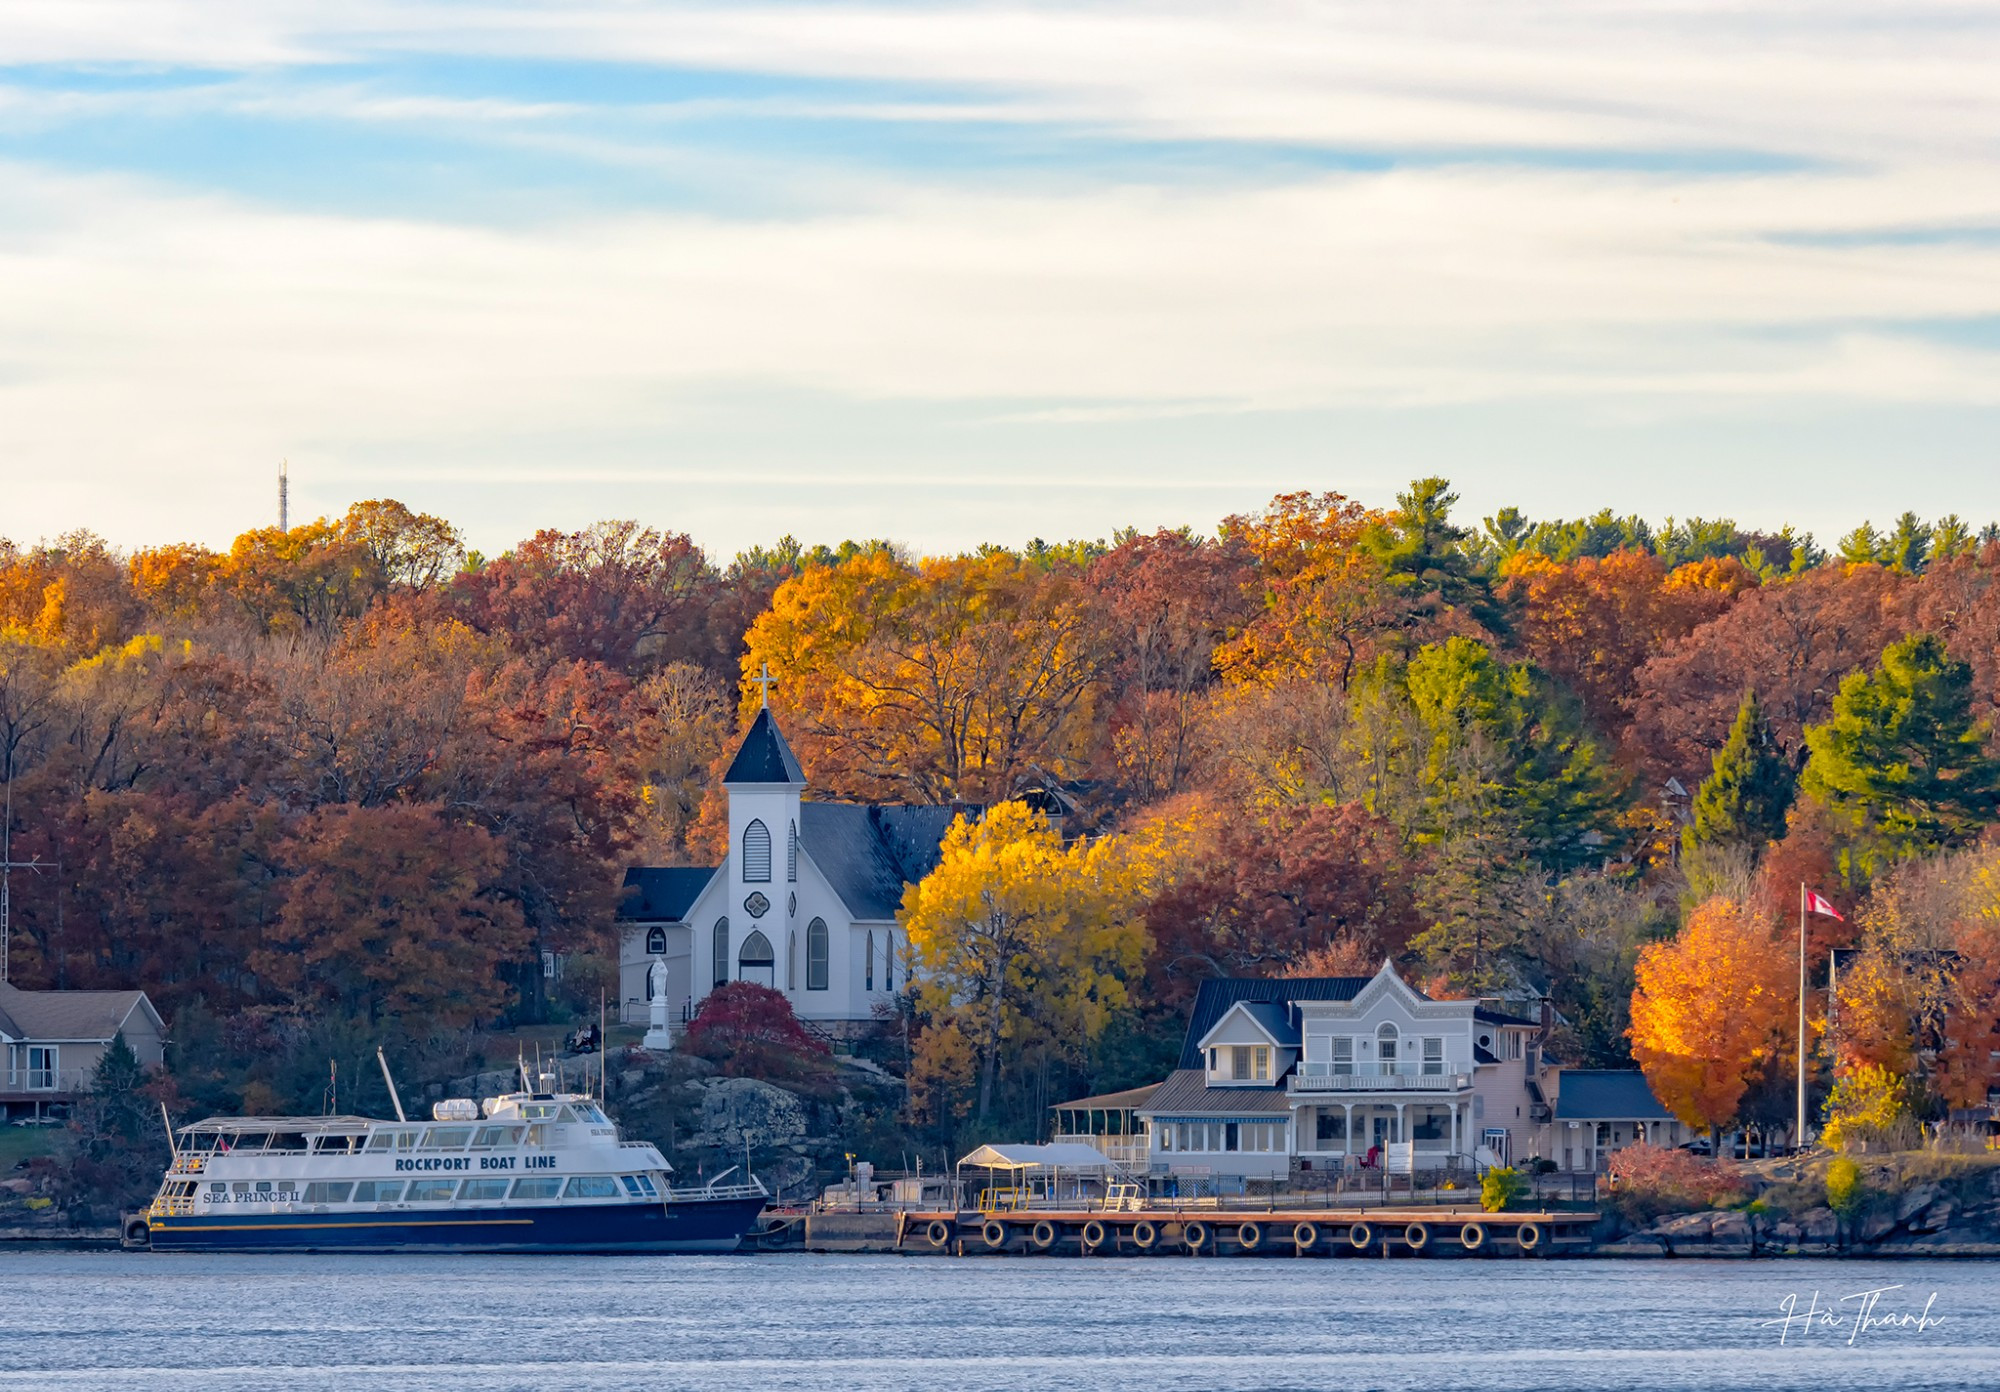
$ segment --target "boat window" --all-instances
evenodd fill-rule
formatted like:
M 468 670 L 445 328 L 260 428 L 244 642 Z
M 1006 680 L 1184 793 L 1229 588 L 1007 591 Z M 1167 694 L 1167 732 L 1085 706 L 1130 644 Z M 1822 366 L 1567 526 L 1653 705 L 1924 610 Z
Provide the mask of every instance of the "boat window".
M 570 1179 L 563 1196 L 568 1199 L 612 1198 L 618 1196 L 618 1185 L 611 1176 L 577 1176 Z
M 234 1136 L 226 1138 L 224 1149 L 235 1151 L 258 1151 L 267 1148 L 270 1140 L 270 1133 L 240 1133 Z
M 280 1194 L 287 1195 L 293 1194 L 297 1189 L 296 1181 L 287 1179 L 277 1181 L 277 1189 Z
M 348 1154 L 360 1149 L 364 1139 L 361 1135 L 343 1134 L 319 1136 L 316 1146 L 317 1152 L 325 1154 Z
M 306 1152 L 309 1148 L 309 1139 L 304 1133 L 278 1133 L 270 1138 L 269 1148 L 276 1151 L 289 1152 Z
M 458 1186 L 458 1180 L 423 1180 L 414 1182 L 410 1185 L 407 1201 L 413 1203 L 446 1202 L 452 1198 Z
M 650 1178 L 645 1175 L 627 1175 L 622 1177 L 622 1181 L 628 1193 L 635 1198 L 658 1198 L 658 1193 Z
M 497 1201 L 505 1198 L 508 1189 L 509 1181 L 503 1178 L 466 1179 L 460 1190 L 459 1199 L 469 1201 Z
M 346 1204 L 354 1187 L 353 1182 L 343 1181 L 324 1182 L 308 1182 L 304 1192 L 303 1201 L 308 1205 L 331 1204 Z
M 527 1128 L 527 1135 L 526 1144 L 532 1147 L 540 1147 L 548 1145 L 548 1127 L 544 1124 L 536 1124 Z
M 352 1199 L 353 1203 L 395 1203 L 401 1198 L 404 1186 L 403 1181 L 362 1181 L 356 1183 Z
M 529 1120 L 549 1120 L 556 1116 L 558 1109 L 554 1104 L 530 1104 L 522 1108 L 522 1115 Z
M 574 1106 L 575 1114 L 578 1120 L 586 1123 L 601 1124 L 608 1124 L 608 1117 L 593 1105 L 588 1103 L 579 1103 Z
M 213 1182 L 208 1185 L 208 1192 L 213 1195 L 220 1195 L 227 1192 L 228 1187 L 225 1183 L 217 1182 Z
M 563 1181 L 558 1177 L 537 1177 L 521 1179 L 515 1182 L 512 1197 L 515 1201 L 526 1200 L 542 1200 L 553 1199 L 560 1193 Z
M 415 1143 L 416 1131 L 380 1130 L 370 1135 L 366 1148 L 371 1151 L 383 1151 L 392 1149 L 405 1150 L 412 1149 Z
M 473 1130 L 468 1127 L 440 1127 L 429 1130 L 425 1135 L 420 1148 L 425 1149 L 442 1149 L 453 1150 L 466 1148 Z
M 507 1126 L 489 1126 L 480 1128 L 473 1139 L 472 1148 L 476 1150 L 504 1147 L 518 1143 L 522 1128 Z
M 239 1195 L 247 1194 L 251 1192 L 251 1184 L 247 1181 L 235 1181 L 230 1186 L 233 1193 Z
M 266 1194 L 273 1191 L 273 1182 L 268 1180 L 261 1180 L 254 1183 L 255 1192 L 262 1194 Z

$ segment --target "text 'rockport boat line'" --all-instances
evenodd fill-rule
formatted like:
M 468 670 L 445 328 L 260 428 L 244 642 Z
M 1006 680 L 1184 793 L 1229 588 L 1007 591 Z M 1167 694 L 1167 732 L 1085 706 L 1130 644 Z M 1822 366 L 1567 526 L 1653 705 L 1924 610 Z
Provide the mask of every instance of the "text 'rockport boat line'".
M 267 1250 L 278 1251 L 713 1252 L 734 1250 L 769 1198 L 761 1182 L 676 1189 L 669 1164 L 650 1142 L 621 1142 L 616 1127 L 588 1095 L 547 1090 L 437 1103 L 430 1123 L 350 1117 L 215 1117 L 180 1129 L 174 1160 L 144 1221 L 154 1251 Z

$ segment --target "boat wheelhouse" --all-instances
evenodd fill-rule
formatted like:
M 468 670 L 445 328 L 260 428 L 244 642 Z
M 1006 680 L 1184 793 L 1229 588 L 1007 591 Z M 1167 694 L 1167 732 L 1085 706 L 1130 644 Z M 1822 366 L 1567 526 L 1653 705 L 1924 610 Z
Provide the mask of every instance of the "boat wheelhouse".
M 750 1175 L 738 1184 L 675 1188 L 672 1168 L 652 1143 L 621 1140 L 616 1126 L 588 1095 L 547 1091 L 438 1102 L 429 1122 L 344 1116 L 211 1118 L 179 1129 L 173 1161 L 148 1212 L 133 1224 L 156 1251 L 232 1250 L 678 1252 L 734 1250 L 764 1208 L 769 1193 Z

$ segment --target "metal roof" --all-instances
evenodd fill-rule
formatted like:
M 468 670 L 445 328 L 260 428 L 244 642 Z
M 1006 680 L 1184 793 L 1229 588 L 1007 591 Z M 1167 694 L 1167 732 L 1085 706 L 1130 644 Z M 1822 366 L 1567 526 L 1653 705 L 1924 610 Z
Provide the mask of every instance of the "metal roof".
M 1144 1106 L 1162 1084 L 1155 1083 L 1136 1088 L 1087 1097 L 1052 1105 L 1049 1109 L 1053 1111 L 1080 1110 L 1133 1110 Z
M 1562 1120 L 1668 1120 L 1673 1116 L 1653 1095 L 1642 1073 L 1637 1070 L 1565 1070 L 1559 1074 L 1555 1118 Z
M 1094 1147 L 1077 1143 L 1046 1144 L 1025 1144 L 983 1145 L 958 1161 L 960 1167 L 1012 1170 L 1049 1169 L 1109 1169 L 1114 1162 Z
M 1282 1011 L 1293 1001 L 1350 1001 L 1373 979 L 1370 975 L 1351 977 L 1296 978 L 1214 978 L 1201 982 L 1191 1015 L 1178 1067 L 1182 1069 L 1200 1069 L 1202 1062 L 1200 1041 L 1205 1038 L 1231 1006 L 1243 1001 L 1276 1004 Z
M 804 787 L 806 781 L 801 766 L 784 739 L 769 708 L 759 710 L 723 779 L 723 784 L 778 784 Z
M 630 867 L 624 878 L 625 893 L 617 911 L 618 918 L 625 921 L 658 922 L 680 922 L 716 872 L 713 867 Z
M 244 1134 L 274 1132 L 303 1133 L 350 1132 L 380 1125 L 430 1125 L 430 1121 L 413 1118 L 407 1123 L 385 1122 L 381 1119 L 356 1116 L 259 1116 L 255 1117 L 211 1117 L 176 1129 L 182 1132 Z
M 1476 1006 L 1474 1012 L 1474 1020 L 1491 1025 L 1539 1028 L 1540 1021 L 1511 1015 L 1482 1006 Z
M 1281 1083 L 1211 1088 L 1207 1086 L 1203 1069 L 1178 1069 L 1159 1085 L 1152 1097 L 1140 1110 L 1149 1116 L 1210 1115 L 1223 1116 L 1284 1115 L 1290 1112 L 1290 1102 Z

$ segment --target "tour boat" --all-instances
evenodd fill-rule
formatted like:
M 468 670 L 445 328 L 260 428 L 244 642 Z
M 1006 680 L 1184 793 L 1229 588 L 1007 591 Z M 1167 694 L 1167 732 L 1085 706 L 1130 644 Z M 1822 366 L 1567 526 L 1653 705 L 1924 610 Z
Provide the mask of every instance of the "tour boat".
M 148 1212 L 132 1221 L 126 1238 L 160 1251 L 727 1252 L 752 1228 L 770 1196 L 759 1180 L 676 1189 L 671 1167 L 652 1143 L 626 1141 L 590 1095 L 552 1090 L 553 1078 L 543 1075 L 542 1090 L 437 1102 L 430 1122 L 393 1121 L 349 1116 L 211 1118 L 179 1129 L 171 1165 Z

